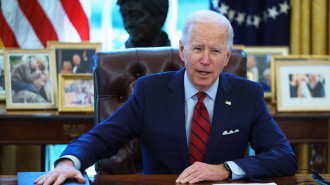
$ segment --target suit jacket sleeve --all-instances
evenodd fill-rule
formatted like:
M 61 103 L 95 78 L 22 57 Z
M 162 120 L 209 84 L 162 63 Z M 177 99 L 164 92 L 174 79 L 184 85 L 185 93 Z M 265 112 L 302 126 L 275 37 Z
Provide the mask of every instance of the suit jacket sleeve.
M 267 110 L 263 95 L 263 91 L 261 86 L 259 84 L 254 107 L 253 124 L 251 130 L 250 137 L 250 141 L 251 147 L 256 151 L 256 155 L 241 159 L 234 160 L 235 163 L 243 169 L 246 173 L 249 179 L 253 180 L 258 181 L 258 178 L 264 178 L 271 177 L 292 175 L 296 172 L 298 165 L 297 160 L 289 143 L 287 139 L 284 135 Z

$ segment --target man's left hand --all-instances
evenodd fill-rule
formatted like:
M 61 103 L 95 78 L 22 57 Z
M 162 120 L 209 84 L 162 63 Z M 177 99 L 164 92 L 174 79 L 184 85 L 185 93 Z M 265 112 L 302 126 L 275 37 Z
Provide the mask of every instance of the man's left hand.
M 225 168 L 223 164 L 215 165 L 208 164 L 199 162 L 195 162 L 195 163 L 187 168 L 181 173 L 176 181 L 176 183 L 195 183 L 203 181 L 218 181 L 223 180 L 228 178 L 229 174 L 229 173 Z

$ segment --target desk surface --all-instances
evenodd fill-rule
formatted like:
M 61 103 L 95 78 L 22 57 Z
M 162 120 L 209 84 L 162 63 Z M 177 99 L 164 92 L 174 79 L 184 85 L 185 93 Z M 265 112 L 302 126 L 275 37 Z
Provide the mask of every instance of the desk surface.
M 144 185 L 172 185 L 170 184 L 176 185 L 175 180 L 179 175 L 100 175 L 98 176 L 90 176 L 90 181 L 92 185 L 124 185 L 122 184 L 129 185 L 137 185 L 135 184 Z M 313 181 L 312 175 L 308 174 L 298 174 L 293 176 L 265 179 L 261 182 L 266 183 L 274 182 L 278 185 L 294 185 L 298 183 L 302 185 L 311 184 L 318 184 L 315 182 L 304 182 L 307 181 Z M 12 176 L 0 175 L 0 185 L 17 185 L 17 176 Z M 221 181 L 219 182 L 203 182 L 197 184 L 210 185 L 215 184 L 238 183 L 254 183 L 249 181 L 232 181 L 234 182 L 226 181 Z M 330 182 L 330 174 L 323 174 L 321 175 L 326 181 Z

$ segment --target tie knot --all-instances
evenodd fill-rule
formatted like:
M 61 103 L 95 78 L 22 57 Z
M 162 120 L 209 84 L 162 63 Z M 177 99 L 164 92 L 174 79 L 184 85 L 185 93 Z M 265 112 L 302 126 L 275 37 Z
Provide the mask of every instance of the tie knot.
M 196 94 L 198 98 L 198 102 L 201 103 L 202 103 L 205 97 L 206 97 L 206 93 L 204 92 L 200 92 L 196 93 Z

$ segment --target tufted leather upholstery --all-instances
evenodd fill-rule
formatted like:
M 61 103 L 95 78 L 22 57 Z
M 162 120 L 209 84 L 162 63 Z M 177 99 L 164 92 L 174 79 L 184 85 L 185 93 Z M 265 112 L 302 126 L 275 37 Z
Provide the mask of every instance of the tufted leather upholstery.
M 179 56 L 179 52 L 178 48 L 164 47 L 158 47 L 154 48 L 137 48 L 122 50 L 107 52 L 99 52 L 94 57 L 94 79 L 95 99 L 94 122 L 97 124 L 104 120 L 117 110 L 120 106 L 124 104 L 133 93 L 135 82 L 139 77 L 155 73 L 167 71 L 176 71 L 184 67 L 184 65 Z M 140 149 L 139 140 L 135 138 L 120 149 L 118 153 L 110 158 L 99 161 L 96 165 L 96 170 L 98 174 L 121 174 L 142 173 L 142 157 Z M 231 55 L 228 65 L 224 69 L 225 72 L 231 73 L 246 78 L 246 55 L 244 51 L 237 49 L 233 49 Z

